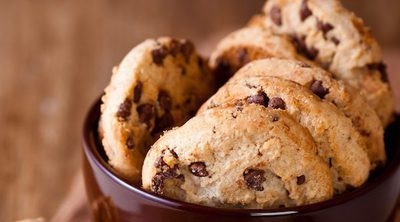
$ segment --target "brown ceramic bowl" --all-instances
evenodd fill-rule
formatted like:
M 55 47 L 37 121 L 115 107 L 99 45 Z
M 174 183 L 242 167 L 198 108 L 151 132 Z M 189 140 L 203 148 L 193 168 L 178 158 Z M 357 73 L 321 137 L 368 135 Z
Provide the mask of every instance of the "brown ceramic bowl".
M 156 222 L 161 221 L 171 222 L 186 221 L 200 221 L 204 222 L 221 221 L 276 221 L 295 222 L 306 221 L 343 222 L 356 222 L 360 221 L 377 222 L 392 221 L 393 213 L 400 190 L 400 117 L 396 117 L 396 121 L 388 128 L 385 135 L 388 160 L 386 165 L 370 177 L 368 182 L 361 187 L 324 202 L 305 206 L 289 208 L 261 210 L 235 209 L 221 209 L 195 205 L 161 197 L 145 191 L 138 186 L 131 185 L 122 179 L 118 178 L 111 168 L 107 165 L 107 160 L 97 134 L 97 129 L 100 112 L 100 101 L 98 100 L 89 111 L 84 124 L 83 139 L 84 154 L 83 159 L 83 165 L 86 188 L 90 206 L 95 221 L 133 221 L 137 222 L 146 221 Z

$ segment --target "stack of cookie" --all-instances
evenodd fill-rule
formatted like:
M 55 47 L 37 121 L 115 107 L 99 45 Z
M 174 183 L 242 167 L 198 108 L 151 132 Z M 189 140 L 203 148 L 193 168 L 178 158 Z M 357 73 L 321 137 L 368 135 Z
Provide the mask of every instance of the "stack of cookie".
M 269 0 L 264 7 L 262 15 L 256 15 L 247 26 L 231 34 L 221 41 L 211 56 L 208 64 L 198 55 L 192 43 L 184 39 L 163 38 L 148 40 L 133 49 L 114 70 L 110 84 L 105 91 L 99 130 L 110 164 L 121 177 L 156 194 L 188 202 L 215 207 L 250 208 L 271 208 L 296 206 L 323 201 L 360 186 L 366 182 L 371 171 L 383 165 L 386 159 L 383 137 L 384 129 L 391 121 L 394 110 L 393 98 L 379 46 L 363 23 L 336 0 Z

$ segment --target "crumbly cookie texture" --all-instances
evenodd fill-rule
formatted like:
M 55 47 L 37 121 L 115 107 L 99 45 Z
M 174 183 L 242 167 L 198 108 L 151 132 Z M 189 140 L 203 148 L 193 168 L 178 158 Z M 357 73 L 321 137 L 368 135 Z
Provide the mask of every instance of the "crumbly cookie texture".
M 246 76 L 243 78 L 232 79 L 226 84 L 213 96 L 203 105 L 199 112 L 216 107 L 222 104 L 235 101 L 238 103 L 244 102 L 261 104 L 271 109 L 279 109 L 284 110 L 288 113 L 302 125 L 309 130 L 317 145 L 318 149 L 318 153 L 326 162 L 329 165 L 334 178 L 334 186 L 337 193 L 341 193 L 348 187 L 357 187 L 363 184 L 367 180 L 371 167 L 364 141 L 353 125 L 350 119 L 345 116 L 344 113 L 331 103 L 321 99 L 305 87 L 294 82 L 275 77 L 265 76 Z
M 163 38 L 146 40 L 131 50 L 118 67 L 114 68 L 111 81 L 105 90 L 105 94 L 102 99 L 103 103 L 101 108 L 102 112 L 99 129 L 103 144 L 111 166 L 124 178 L 133 182 L 139 182 L 143 161 L 148 149 L 165 129 L 181 125 L 195 113 L 200 104 L 208 98 L 213 92 L 213 78 L 205 65 L 203 59 L 198 56 L 192 43 L 186 39 Z
M 394 108 L 394 101 L 388 80 L 385 64 L 382 61 L 382 53 L 378 44 L 371 34 L 369 29 L 365 27 L 362 21 L 351 12 L 345 9 L 338 0 L 269 0 L 265 5 L 263 11 L 264 15 L 264 19 L 256 18 L 251 25 L 260 25 L 273 31 L 273 33 L 286 35 L 290 37 L 298 52 L 310 60 L 314 61 L 323 67 L 333 72 L 336 78 L 344 80 L 357 89 L 358 89 L 368 102 L 375 110 L 382 121 L 383 125 L 387 126 L 390 122 L 393 116 Z
M 320 98 L 331 103 L 341 110 L 345 115 L 351 119 L 353 124 L 365 142 L 369 158 L 373 168 L 383 165 L 386 159 L 384 143 L 384 131 L 380 119 L 371 107 L 367 103 L 363 97 L 359 94 L 357 90 L 341 81 L 335 80 L 330 73 L 316 66 L 302 62 L 283 59 L 272 58 L 254 61 L 247 65 L 236 73 L 233 79 L 243 79 L 249 76 L 270 76 L 290 80 L 303 85 Z
M 302 205 L 326 200 L 332 197 L 333 193 L 332 176 L 327 165 L 317 154 L 317 150 L 314 142 L 308 131 L 300 125 L 285 112 L 280 110 L 273 110 L 257 104 L 243 104 L 234 106 L 226 106 L 208 110 L 194 117 L 181 127 L 169 131 L 154 144 L 148 153 L 144 162 L 142 178 L 144 189 L 172 198 L 192 203 L 218 207 L 259 208 L 273 208 Z
M 252 62 L 245 68 L 237 72 L 233 78 L 243 78 L 243 75 L 250 75 L 273 76 L 293 81 L 305 86 L 310 89 L 321 98 L 334 104 L 349 117 L 365 141 L 370 160 L 373 167 L 378 166 L 384 163 L 386 158 L 385 153 L 383 137 L 383 128 L 380 120 L 376 113 L 359 93 L 359 91 L 350 86 L 341 80 L 335 80 L 331 74 L 324 70 L 316 67 L 316 64 L 299 55 L 289 39 L 282 35 L 271 34 L 271 31 L 258 26 L 249 26 L 241 29 L 229 35 L 220 42 L 210 58 L 210 66 L 214 71 L 216 76 L 224 82 L 232 76 L 236 71 L 247 63 Z M 260 17 L 256 16 L 251 23 L 257 23 Z M 295 59 L 302 62 L 291 61 Z
M 289 38 L 279 35 L 273 34 L 270 30 L 254 26 L 243 28 L 232 33 L 220 41 L 216 49 L 210 57 L 209 64 L 219 82 L 219 85 L 223 85 L 235 72 L 248 63 L 254 60 L 264 58 L 269 58 L 273 57 L 300 60 L 306 60 L 297 53 Z

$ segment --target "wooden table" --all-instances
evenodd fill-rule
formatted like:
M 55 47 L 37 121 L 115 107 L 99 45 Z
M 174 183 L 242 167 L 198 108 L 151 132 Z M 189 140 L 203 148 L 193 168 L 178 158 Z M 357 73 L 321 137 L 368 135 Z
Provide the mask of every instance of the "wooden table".
M 263 0 L 219 0 L 210 5 L 210 1 L 160 0 L 138 0 L 132 1 L 112 0 L 40 0 L 36 1 L 20 0 L 0 0 L 0 153 L 0 221 L 12 221 L 24 218 L 33 218 L 41 216 L 48 219 L 54 216 L 67 196 L 71 197 L 82 192 L 79 178 L 74 180 L 80 167 L 80 158 L 81 126 L 84 114 L 93 101 L 102 91 L 109 80 L 112 66 L 118 63 L 131 47 L 146 38 L 163 35 L 183 36 L 194 40 L 203 53 L 208 53 L 215 45 L 216 38 L 244 24 L 252 14 L 259 11 Z M 393 85 L 400 99 L 400 78 L 395 76 L 400 70 L 400 51 L 392 50 L 387 55 Z M 376 26 L 380 38 L 386 43 L 393 43 L 392 39 L 399 36 L 395 30 L 387 39 L 383 26 Z M 384 0 L 392 6 L 399 3 L 391 0 Z M 387 13 L 395 19 L 399 18 L 398 13 Z M 359 12 L 370 12 L 367 7 Z M 372 25 L 378 21 L 374 18 Z M 72 186 L 75 180 L 78 185 Z

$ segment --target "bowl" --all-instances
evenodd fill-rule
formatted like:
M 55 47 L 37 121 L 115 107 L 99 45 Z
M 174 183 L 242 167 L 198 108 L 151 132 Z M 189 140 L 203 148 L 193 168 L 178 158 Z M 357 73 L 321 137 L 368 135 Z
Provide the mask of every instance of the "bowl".
M 98 136 L 97 130 L 101 103 L 99 98 L 89 111 L 84 122 L 83 135 L 83 166 L 85 185 L 90 208 L 94 221 L 133 221 L 137 222 L 146 221 L 156 222 L 199 221 L 206 222 L 219 221 L 241 221 L 274 222 L 278 221 L 293 222 L 315 221 L 334 222 L 356 222 L 360 221 L 377 222 L 393 221 L 395 208 L 399 194 L 400 188 L 400 117 L 396 116 L 395 120 L 387 129 L 385 133 L 385 141 L 388 159 L 386 165 L 372 174 L 366 183 L 362 186 L 346 193 L 337 196 L 327 201 L 309 205 L 289 208 L 273 209 L 225 209 L 202 206 L 183 202 L 158 196 L 144 190 L 138 185 L 133 185 L 120 178 L 107 163 L 107 159 Z

